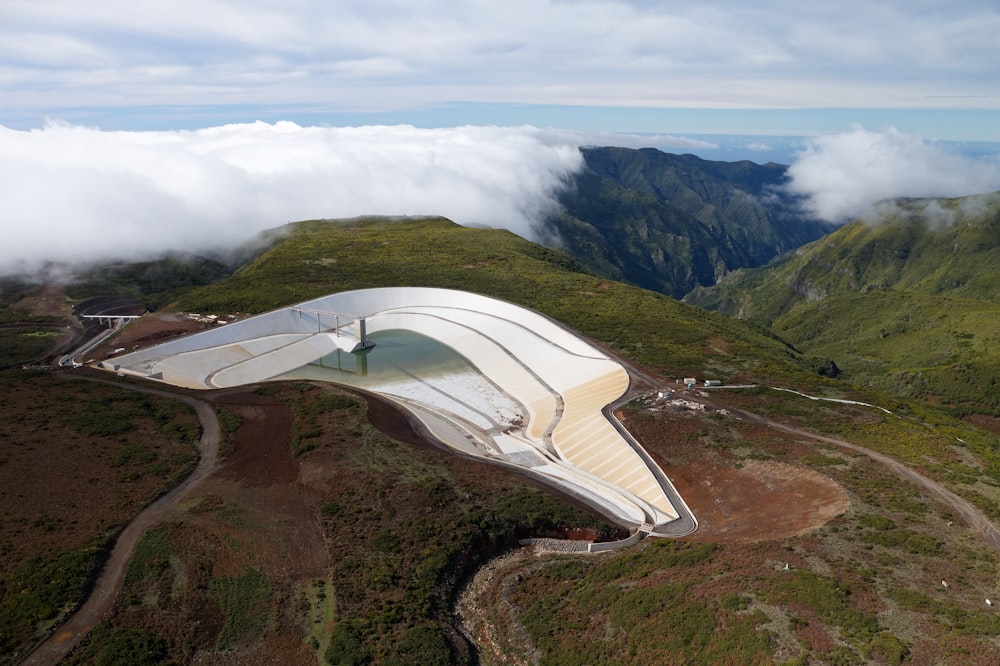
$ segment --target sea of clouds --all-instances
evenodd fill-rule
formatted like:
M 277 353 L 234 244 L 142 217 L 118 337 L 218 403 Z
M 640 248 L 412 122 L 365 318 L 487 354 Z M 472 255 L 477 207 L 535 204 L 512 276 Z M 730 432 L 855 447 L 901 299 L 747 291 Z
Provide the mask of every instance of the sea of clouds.
M 534 237 L 534 225 L 553 209 L 556 193 L 569 174 L 582 167 L 582 157 L 572 135 L 559 135 L 532 128 L 463 127 L 430 131 L 406 126 L 339 128 L 301 127 L 292 123 L 230 125 L 192 131 L 113 132 L 59 124 L 28 132 L 0 128 L 0 180 L 3 190 L 5 241 L 0 248 L 0 269 L 36 269 L 40 262 L 152 257 L 165 250 L 201 251 L 235 246 L 260 231 L 298 220 L 366 215 L 442 215 L 464 224 L 507 228 L 525 237 Z
M 864 217 L 880 201 L 901 197 L 956 197 L 1000 191 L 1000 155 L 986 158 L 966 156 L 956 151 L 953 145 L 924 140 L 920 137 L 891 128 L 878 132 L 856 127 L 846 132 L 813 138 L 789 168 L 788 190 L 805 197 L 805 203 L 809 212 L 822 219 L 840 223 L 856 217 Z
M 592 134 L 528 127 L 469 126 L 443 129 L 421 129 L 408 126 L 304 127 L 288 122 L 227 125 L 191 131 L 109 131 L 57 123 L 27 132 L 0 127 L 0 185 L 4 241 L 0 246 L 0 274 L 39 270 L 45 263 L 153 257 L 167 250 L 205 252 L 233 247 L 263 230 L 297 220 L 372 215 L 443 215 L 462 225 L 506 228 L 528 239 L 544 238 L 543 220 L 558 207 L 557 196 L 571 175 L 584 167 L 580 145 L 655 145 L 685 153 L 700 144 L 689 139 Z M 956 196 L 1000 189 L 1000 169 L 996 161 L 965 158 L 923 139 L 892 130 L 871 132 L 858 128 L 846 133 L 815 138 L 790 167 L 788 189 L 803 196 L 812 214 L 836 222 L 861 214 L 880 199 L 901 196 Z

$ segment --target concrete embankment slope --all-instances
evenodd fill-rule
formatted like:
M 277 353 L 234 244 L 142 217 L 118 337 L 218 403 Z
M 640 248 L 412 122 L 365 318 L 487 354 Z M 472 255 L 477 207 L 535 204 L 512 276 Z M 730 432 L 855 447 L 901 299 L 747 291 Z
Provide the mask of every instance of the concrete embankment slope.
M 373 344 L 366 336 L 397 330 L 410 331 L 437 341 L 457 353 L 466 363 L 466 370 L 406 369 L 380 384 L 370 379 L 363 387 L 392 399 L 422 419 L 435 436 L 456 449 L 505 464 L 522 465 L 564 490 L 573 490 L 622 524 L 648 530 L 676 521 L 681 511 L 670 498 L 660 477 L 601 411 L 628 391 L 629 375 L 619 363 L 553 320 L 514 304 L 462 291 L 426 288 L 380 288 L 332 294 L 106 361 L 106 368 L 188 387 L 215 389 L 275 379 L 338 350 L 348 351 Z M 381 353 L 376 343 L 366 358 L 375 363 Z M 350 377 L 331 375 L 331 380 L 350 384 Z

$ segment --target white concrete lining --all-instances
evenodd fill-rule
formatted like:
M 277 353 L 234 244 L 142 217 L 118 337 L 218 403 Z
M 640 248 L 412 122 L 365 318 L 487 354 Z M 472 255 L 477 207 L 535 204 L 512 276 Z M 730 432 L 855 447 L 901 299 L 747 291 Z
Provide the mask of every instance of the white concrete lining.
M 353 342 L 353 317 L 365 317 L 368 334 L 403 328 L 437 339 L 467 359 L 498 392 L 518 404 L 524 420 L 505 423 L 480 408 L 484 396 L 448 396 L 449 386 L 416 377 L 408 392 L 384 393 L 413 413 L 443 442 L 463 453 L 502 461 L 520 459 L 532 461 L 527 468 L 572 493 L 583 496 L 626 525 L 666 524 L 679 515 L 645 462 L 600 411 L 628 389 L 628 373 L 604 353 L 546 317 L 516 305 L 467 292 L 427 288 L 383 288 L 334 294 L 115 358 L 119 371 L 146 376 L 161 373 L 164 382 L 196 388 L 228 387 L 271 379 Z
M 439 340 L 464 357 L 503 391 L 525 407 L 530 436 L 540 438 L 543 434 L 541 430 L 554 419 L 560 399 L 558 395 L 535 380 L 533 374 L 511 351 L 500 344 L 495 339 L 481 333 L 463 322 L 457 322 L 432 315 L 425 311 L 412 313 L 398 312 L 381 313 L 368 319 L 369 333 L 397 329 L 407 329 Z

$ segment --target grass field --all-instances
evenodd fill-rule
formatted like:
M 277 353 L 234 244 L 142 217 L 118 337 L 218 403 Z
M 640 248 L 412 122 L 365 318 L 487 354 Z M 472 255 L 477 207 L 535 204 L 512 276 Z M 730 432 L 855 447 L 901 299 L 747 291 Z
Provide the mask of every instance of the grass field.
M 1000 649 L 1000 623 L 983 599 L 1000 597 L 997 554 L 944 507 L 868 458 L 723 414 L 655 411 L 639 401 L 622 410 L 628 425 L 680 487 L 701 500 L 702 529 L 684 541 L 644 541 L 637 548 L 602 556 L 541 555 L 507 548 L 523 534 L 615 534 L 599 519 L 500 470 L 431 449 L 384 406 L 328 386 L 294 383 L 212 395 L 228 437 L 218 469 L 174 518 L 146 533 L 128 570 L 120 604 L 71 659 L 78 663 L 439 663 L 485 663 L 940 663 L 991 664 Z M 692 375 L 761 384 L 756 388 L 710 394 L 719 407 L 739 408 L 888 453 L 967 498 L 995 520 L 1000 516 L 1000 437 L 918 398 L 823 377 L 814 370 L 825 358 L 800 354 L 763 329 L 588 274 L 566 258 L 502 231 L 464 229 L 440 219 L 400 221 L 362 220 L 292 224 L 262 255 L 217 284 L 187 289 L 174 306 L 178 311 L 251 313 L 350 288 L 409 284 L 468 289 L 526 305 L 565 322 L 664 379 Z M 64 382 L 49 372 L 1 374 L 3 408 L 15 416 L 5 435 L 0 475 L 36 489 L 66 488 L 52 508 L 15 486 L 0 483 L 5 512 L 3 604 L 28 609 L 13 592 L 35 585 L 29 571 L 54 584 L 60 595 L 44 603 L 57 610 L 72 602 L 110 531 L 192 462 L 193 416 L 169 402 L 151 401 L 111 386 Z M 820 487 L 845 500 L 838 516 L 801 510 L 811 499 L 793 491 Z M 49 610 L 26 622 L 4 621 L 19 645 L 52 620 Z M 468 603 L 475 615 L 460 625 L 452 611 L 466 580 L 478 570 Z M 876 404 L 890 410 L 814 401 L 767 385 Z M 983 344 L 957 330 L 942 336 L 940 345 Z M 805 525 L 782 523 L 793 515 L 821 516 Z M 463 625 L 478 639 L 474 647 L 460 633 Z M 762 501 L 747 508 L 740 499 L 751 496 Z
M 5 536 L 0 551 L 0 645 L 1 663 L 12 663 L 66 611 L 79 602 L 114 533 L 145 504 L 172 486 L 195 465 L 198 423 L 187 407 L 173 401 L 145 396 L 104 384 L 63 378 L 50 372 L 10 370 L 0 373 L 2 420 L 0 424 L 0 509 L 0 531 Z

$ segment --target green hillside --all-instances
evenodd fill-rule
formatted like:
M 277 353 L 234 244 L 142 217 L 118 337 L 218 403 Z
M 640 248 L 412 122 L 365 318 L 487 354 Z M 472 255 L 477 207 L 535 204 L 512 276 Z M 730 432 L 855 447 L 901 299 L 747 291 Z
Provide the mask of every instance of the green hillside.
M 470 290 L 525 305 L 562 321 L 633 359 L 670 375 L 709 374 L 729 379 L 768 376 L 807 378 L 814 363 L 759 329 L 682 303 L 666 296 L 594 276 L 566 256 L 527 241 L 505 230 L 468 229 L 441 218 L 398 220 L 364 218 L 345 221 L 311 221 L 288 225 L 273 247 L 223 281 L 191 291 L 175 305 L 187 311 L 257 313 L 333 292 L 370 287 L 419 285 Z
M 933 400 L 944 403 L 959 413 L 974 412 L 1000 416 L 1000 354 L 996 345 L 1000 340 L 1000 305 L 986 302 L 933 296 L 911 292 L 878 291 L 866 293 L 837 294 L 816 302 L 801 303 L 775 321 L 773 330 L 802 349 L 833 358 L 847 380 L 906 396 Z
M 946 200 L 904 200 L 881 206 L 872 221 L 857 221 L 762 268 L 737 272 L 716 287 L 694 291 L 684 300 L 763 324 L 807 354 L 832 358 L 852 382 L 940 401 L 961 412 L 1000 413 L 995 386 L 1000 373 L 1000 272 L 1000 196 L 994 194 Z
M 93 264 L 77 269 L 68 287 L 68 296 L 82 300 L 93 294 L 121 296 L 144 304 L 151 310 L 161 307 L 194 286 L 210 284 L 231 272 L 231 268 L 220 261 L 183 252 L 171 252 L 159 258 L 146 261 Z
M 995 554 L 966 532 L 948 532 L 952 514 L 872 461 L 771 430 L 739 418 L 660 416 L 636 403 L 625 410 L 628 423 L 668 466 L 706 460 L 735 471 L 779 463 L 776 474 L 796 476 L 814 468 L 850 492 L 850 510 L 827 527 L 800 537 L 742 541 L 657 541 L 606 559 L 523 556 L 495 574 L 477 602 L 485 626 L 497 628 L 483 648 L 482 663 L 502 663 L 502 655 L 540 656 L 540 663 L 814 663 L 900 663 L 910 654 L 937 660 L 963 649 L 976 656 L 992 654 L 1000 623 L 977 607 L 995 577 Z M 817 360 L 799 354 L 755 324 L 701 310 L 659 294 L 596 277 L 563 256 L 502 231 L 466 229 L 442 219 L 368 220 L 314 221 L 288 225 L 273 247 L 220 283 L 192 291 L 176 306 L 191 310 L 256 312 L 333 291 L 388 285 L 421 285 L 468 289 L 523 304 L 553 316 L 666 377 L 691 374 L 806 388 L 828 396 L 858 398 L 892 408 L 892 415 L 867 407 L 820 403 L 780 390 L 725 391 L 717 399 L 817 432 L 861 442 L 939 480 L 993 517 L 999 515 L 995 436 L 912 401 L 887 400 L 885 393 L 861 393 L 807 369 Z M 395 636 L 401 622 L 384 619 L 394 608 L 381 600 L 383 610 L 349 615 L 353 634 L 333 634 L 331 646 L 377 650 Z M 700 466 L 686 488 L 716 483 L 737 504 L 754 501 L 725 477 L 711 479 Z M 775 493 L 756 520 L 777 509 L 810 502 Z M 941 578 L 962 580 L 963 596 L 952 598 L 935 587 Z M 334 590 L 351 590 L 351 576 L 336 575 Z M 926 644 L 918 625 L 939 638 Z M 432 615 L 443 631 L 450 625 L 443 615 Z M 886 609 L 899 609 L 906 617 L 898 621 Z M 396 588 L 376 593 L 387 599 Z
M 713 285 L 719 277 L 737 268 L 763 265 L 775 256 L 824 235 L 834 227 L 801 216 L 792 199 L 781 193 L 786 167 L 775 164 L 760 165 L 747 161 L 729 163 L 703 160 L 693 155 L 675 155 L 652 149 L 584 148 L 585 169 L 573 178 L 567 191 L 559 198 L 564 210 L 548 221 L 564 251 L 602 275 L 679 297 L 699 285 Z
M 255 313 L 336 291 L 395 284 L 467 289 L 530 306 L 576 328 L 663 377 L 693 375 L 759 382 L 757 387 L 719 390 L 707 398 L 723 410 L 687 411 L 632 401 L 619 413 L 697 513 L 700 531 L 682 540 L 652 540 L 606 555 L 537 554 L 514 546 L 522 535 L 616 534 L 612 528 L 502 470 L 428 447 L 377 400 L 362 401 L 330 385 L 292 383 L 200 394 L 213 403 L 225 428 L 221 465 L 201 489 L 141 540 L 126 574 L 119 602 L 68 663 L 285 663 L 800 664 L 993 663 L 1000 640 L 1000 618 L 982 599 L 996 594 L 996 553 L 962 515 L 866 454 L 812 436 L 841 438 L 891 456 L 964 497 L 995 523 L 1000 514 L 998 436 L 914 400 L 895 399 L 817 374 L 830 365 L 796 351 L 761 326 L 683 304 L 669 297 L 595 276 L 572 259 L 503 231 L 463 228 L 439 217 L 300 222 L 266 235 L 266 247 L 226 278 L 194 288 L 186 281 L 174 310 Z M 811 337 L 920 345 L 934 349 L 943 368 L 957 352 L 987 353 L 991 340 L 962 334 L 990 320 L 992 303 L 913 293 L 870 290 L 821 300 L 829 320 L 855 315 L 851 330 L 828 326 L 786 333 Z M 120 389 L 26 392 L 23 384 L 88 370 L 4 376 L 4 405 L 30 416 L 9 420 L 11 452 L 0 456 L 0 488 L 23 476 L 16 464 L 46 451 L 94 459 L 94 436 L 68 437 L 44 420 L 72 401 L 75 413 L 88 414 L 124 404 Z M 4 534 L 20 545 L 32 538 L 60 539 L 79 518 L 79 506 L 59 501 L 44 521 L 6 521 Z M 968 304 L 910 342 L 908 325 L 928 318 L 934 301 Z M 36 466 L 33 487 L 77 488 L 77 482 L 52 483 L 51 474 L 76 470 L 53 464 Z M 902 294 L 910 309 L 884 332 L 872 326 Z M 820 401 L 772 386 L 879 404 Z M 169 271 L 143 293 L 171 294 Z M 791 430 L 765 425 L 740 409 L 792 426 Z M 65 584 L 49 574 L 35 586 L 42 591 Z M 103 465 L 111 480 L 134 470 Z M 24 502 L 8 491 L 5 508 Z

